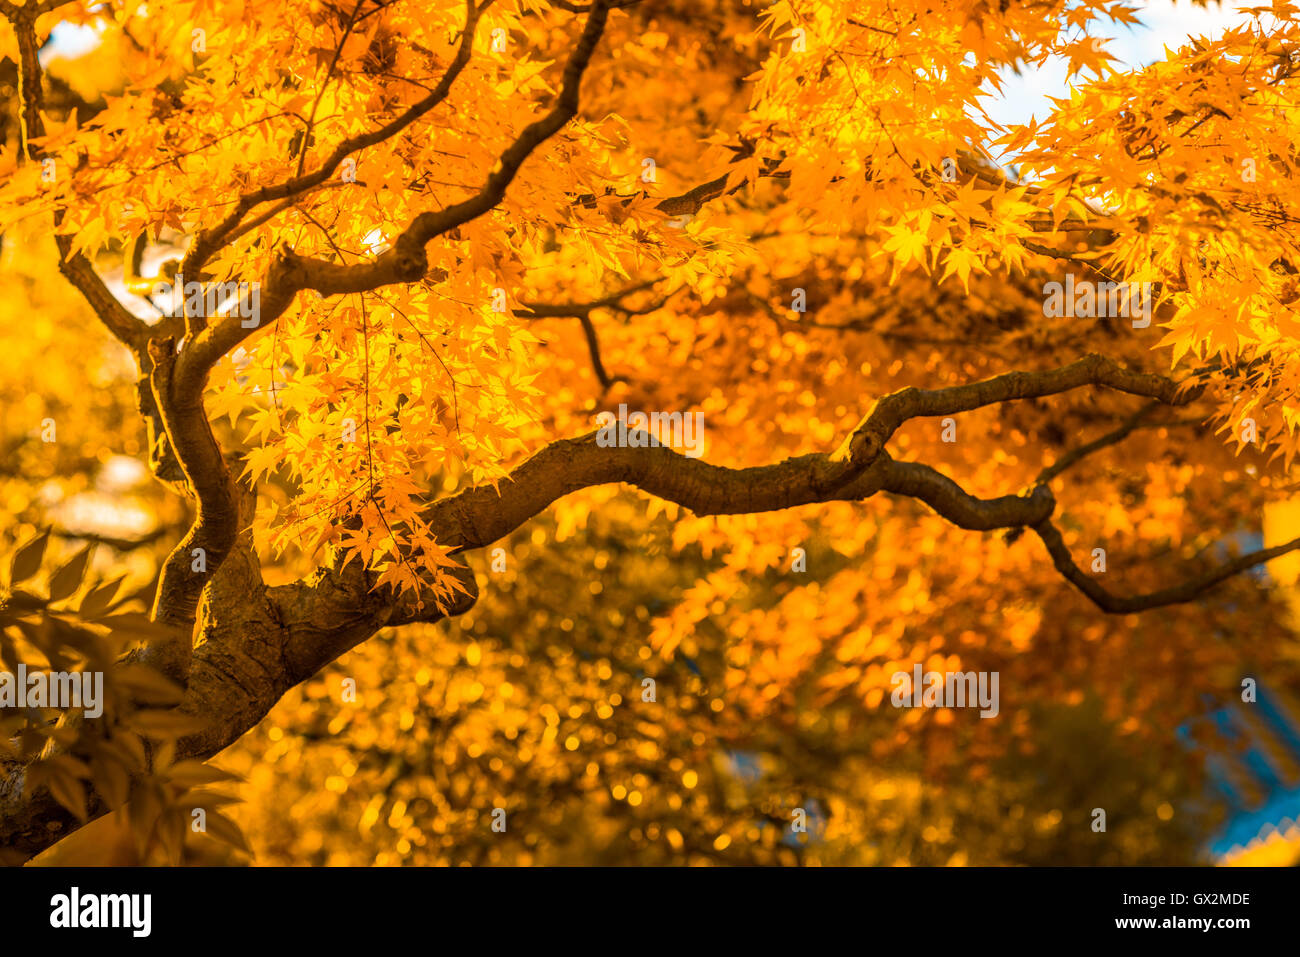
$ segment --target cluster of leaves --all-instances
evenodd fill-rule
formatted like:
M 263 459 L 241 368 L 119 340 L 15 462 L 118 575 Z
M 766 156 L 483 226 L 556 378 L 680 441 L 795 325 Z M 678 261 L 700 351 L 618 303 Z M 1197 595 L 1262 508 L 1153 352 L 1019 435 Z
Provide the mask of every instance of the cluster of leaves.
M 236 779 L 230 773 L 196 760 L 174 760 L 177 740 L 204 727 L 202 720 L 173 709 L 184 697 L 183 689 L 145 664 L 123 657 L 130 646 L 156 636 L 158 629 L 143 611 L 131 610 L 152 593 L 153 583 L 138 591 L 119 594 L 122 578 L 99 582 L 86 580 L 93 546 L 87 545 L 49 574 L 44 596 L 23 588 L 40 573 L 49 533 L 38 536 L 14 552 L 5 589 L 0 594 L 0 667 L 14 681 L 19 668 L 102 676 L 102 690 L 98 702 L 83 701 L 81 707 L 64 707 L 54 700 L 0 712 L 0 765 L 7 774 L 22 764 L 25 795 L 46 788 L 57 802 L 83 823 L 93 810 L 112 810 L 127 819 L 141 855 L 156 845 L 174 862 L 179 862 L 194 810 L 202 809 L 208 834 L 239 847 L 247 846 L 237 826 L 218 809 L 235 799 L 206 789 L 207 785 Z M 93 703 L 103 711 L 94 718 L 84 715 Z

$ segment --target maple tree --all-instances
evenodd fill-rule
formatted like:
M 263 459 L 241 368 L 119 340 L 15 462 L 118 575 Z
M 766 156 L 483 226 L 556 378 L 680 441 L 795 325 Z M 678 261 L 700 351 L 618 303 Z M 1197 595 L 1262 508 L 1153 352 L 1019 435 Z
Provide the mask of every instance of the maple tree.
M 1295 181 L 1297 9 L 1277 0 L 1218 38 L 1187 43 L 1148 68 L 1115 70 L 1101 38 L 1138 13 L 1117 0 L 1063 2 L 390 0 L 82 4 L 1 0 L 0 54 L 13 64 L 0 189 L 6 275 L 23 277 L 24 303 L 5 306 L 6 518 L 26 532 L 9 571 L 0 655 L 98 667 L 114 676 L 109 721 L 21 716 L 0 727 L 20 743 L 0 764 L 0 848 L 23 862 L 107 811 L 125 807 L 137 838 L 178 855 L 196 806 L 223 840 L 247 846 L 206 785 L 231 777 L 204 762 L 224 749 L 265 802 L 286 774 L 307 794 L 326 776 L 326 804 L 301 805 L 314 835 L 277 850 L 253 813 L 243 822 L 266 855 L 351 862 L 335 830 L 388 831 L 373 859 L 852 861 L 1165 860 L 1189 853 L 1167 798 L 1187 792 L 1188 759 L 1166 732 L 1262 669 L 1297 684 L 1284 596 L 1243 572 L 1300 549 L 1300 538 L 1234 549 L 1288 493 L 1297 437 Z M 85 577 L 92 553 L 76 552 L 33 594 L 47 543 L 37 481 L 57 476 L 83 490 L 107 449 L 147 460 L 161 537 L 119 546 L 159 560 L 128 571 L 135 590 Z M 1000 719 L 888 708 L 892 674 L 914 666 L 999 672 L 1008 697 Z M 1066 58 L 1075 86 L 1044 121 L 1001 127 L 984 110 L 1008 67 Z M 657 444 L 606 446 L 592 416 L 621 407 L 699 414 L 703 455 Z M 1069 274 L 1087 283 L 1138 283 L 1152 290 L 1152 322 L 1044 309 L 1046 285 Z M 74 75 L 43 69 L 40 52 L 60 22 L 110 36 Z M 1106 851 L 1065 832 L 1060 808 L 1089 809 L 1110 799 L 1132 810 Z M 1060 746 L 1104 753 L 1082 791 L 1034 769 Z M 811 802 L 824 825 L 818 847 L 784 841 L 777 823 Z M 106 336 L 100 395 L 77 395 L 87 345 Z M 761 753 L 762 780 L 737 785 L 734 753 Z M 283 725 L 315 762 L 281 770 Z M 501 806 L 537 822 L 499 835 L 486 821 Z M 341 677 L 350 676 L 372 713 L 339 702 Z M 46 416 L 62 426 L 57 443 L 38 439 Z

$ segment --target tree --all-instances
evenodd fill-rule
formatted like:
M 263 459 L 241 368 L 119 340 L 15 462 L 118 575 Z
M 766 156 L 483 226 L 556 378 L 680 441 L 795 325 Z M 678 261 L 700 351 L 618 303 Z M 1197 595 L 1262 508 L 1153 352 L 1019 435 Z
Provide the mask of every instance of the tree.
M 1009 853 L 951 842 L 952 822 L 1000 820 L 1001 803 L 1043 789 L 1023 756 L 1081 736 L 1059 708 L 1072 705 L 1132 755 L 1259 667 L 1289 668 L 1279 594 L 1242 572 L 1300 548 L 1300 538 L 1244 550 L 1265 504 L 1287 497 L 1295 432 L 1295 7 L 1277 1 L 1218 39 L 1192 42 L 1147 69 L 1115 72 L 1100 37 L 1135 16 L 1119 2 L 774 3 L 454 0 L 94 5 L 5 1 L 0 51 L 16 64 L 10 146 L 0 156 L 0 230 L 41 298 L 53 266 L 131 361 L 149 471 L 191 511 L 151 581 L 134 595 L 82 580 L 89 552 L 56 571 L 44 596 L 19 587 L 40 568 L 45 537 L 15 554 L 5 609 L 5 659 L 79 660 L 114 674 L 108 720 L 26 715 L 0 790 L 0 845 L 24 861 L 103 812 L 128 805 L 136 835 L 178 852 L 194 807 L 236 844 L 242 838 L 199 788 L 224 776 L 204 763 L 253 729 L 281 699 L 376 634 L 404 626 L 400 674 L 433 660 L 443 702 L 460 695 L 457 662 L 423 626 L 469 614 L 520 567 L 519 535 L 562 538 L 649 495 L 651 513 L 611 534 L 648 535 L 660 510 L 687 582 L 662 566 L 642 587 L 677 592 L 624 647 L 583 647 L 604 632 L 565 615 L 581 665 L 561 654 L 520 689 L 538 704 L 565 682 L 614 682 L 533 729 L 552 769 L 502 776 L 537 806 L 574 790 L 582 797 L 613 764 L 646 783 L 610 785 L 611 801 L 656 810 L 636 831 L 668 859 L 783 860 L 800 852 L 779 836 L 796 806 L 824 825 L 825 854 L 928 858 L 908 841 L 861 846 L 888 791 L 871 762 L 902 762 L 915 780 L 995 776 L 1005 790 L 928 805 L 935 861 Z M 980 108 L 1004 68 L 1066 56 L 1079 86 L 1046 120 L 1002 130 Z M 1002 675 L 1001 721 L 962 712 L 881 708 L 913 667 Z M 123 77 L 121 90 L 46 79 L 38 53 L 58 22 L 99 26 L 117 37 L 82 68 Z M 56 469 L 36 419 L 13 427 L 25 480 Z M 630 762 L 596 725 L 561 726 L 607 709 L 648 744 Z M 755 750 L 776 772 L 752 795 L 716 764 Z M 1183 771 L 1169 747 L 1132 797 L 1136 816 Z M 493 689 L 504 694 L 530 660 L 502 645 Z M 486 846 L 493 833 L 487 804 L 458 819 Z M 477 772 L 433 776 L 445 798 Z M 649 706 L 669 668 L 673 707 Z M 12 375 L 23 382 L 31 345 L 18 345 Z M 673 789 L 711 791 L 672 807 Z

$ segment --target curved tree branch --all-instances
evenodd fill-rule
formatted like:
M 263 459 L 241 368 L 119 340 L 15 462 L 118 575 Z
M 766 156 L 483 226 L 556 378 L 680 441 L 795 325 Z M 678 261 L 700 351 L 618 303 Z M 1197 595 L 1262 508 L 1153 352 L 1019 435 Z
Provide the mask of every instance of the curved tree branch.
M 1125 613 L 1194 599 L 1234 574 L 1300 547 L 1300 540 L 1240 557 L 1184 583 L 1150 595 L 1127 598 L 1113 596 L 1076 568 L 1051 521 L 1057 503 L 1046 481 L 1057 473 L 1051 469 L 1027 493 L 983 499 L 968 494 L 958 483 L 925 464 L 894 460 L 883 448 L 895 431 L 910 418 L 954 414 L 1011 400 L 1052 395 L 1091 385 L 1148 397 L 1170 406 L 1187 404 L 1198 392 L 1168 378 L 1127 369 L 1104 357 L 1093 354 L 1057 369 L 1009 373 L 975 383 L 933 390 L 906 388 L 878 399 L 869 413 L 833 453 L 804 455 L 775 464 L 736 469 L 706 463 L 657 444 L 646 432 L 638 434 L 639 447 L 601 447 L 595 433 L 551 443 L 514 469 L 498 487 L 476 486 L 430 504 L 426 516 L 439 541 L 460 552 L 487 547 L 568 494 L 590 486 L 622 482 L 687 508 L 698 516 L 756 513 L 825 502 L 862 500 L 881 491 L 920 500 L 960 528 L 977 530 L 1033 528 L 1045 542 L 1058 570 L 1107 613 Z M 1062 460 L 1062 468 L 1089 451 L 1118 440 L 1113 433 Z M 1141 421 L 1138 415 L 1118 431 L 1126 435 Z
M 290 199 L 321 185 L 335 173 L 346 157 L 353 153 L 387 140 L 409 126 L 445 100 L 453 84 L 470 60 L 477 24 L 483 13 L 495 0 L 483 0 L 477 6 L 473 0 L 467 0 L 466 23 L 456 55 L 437 85 L 431 92 L 388 123 L 366 133 L 356 135 L 343 140 L 318 168 L 276 184 L 248 192 L 239 197 L 233 210 L 220 222 L 211 228 L 200 232 L 188 252 L 182 265 L 182 273 L 189 275 L 198 275 L 209 258 L 241 233 L 244 216 L 262 203 Z
M 1073 560 L 1059 531 L 1050 520 L 1044 520 L 1032 526 L 1046 547 L 1056 569 L 1104 612 L 1111 614 L 1127 614 L 1194 600 L 1225 580 L 1251 568 L 1300 548 L 1300 537 L 1275 547 L 1249 552 L 1175 585 L 1145 595 L 1121 596 L 1113 594 L 1084 572 Z
M 1103 448 L 1119 443 L 1144 424 L 1144 420 L 1160 404 L 1154 401 L 1145 404 L 1127 418 L 1114 430 L 1088 443 L 1070 450 L 1051 465 L 1044 468 L 1037 477 L 1036 484 L 1044 485 L 1089 455 Z
M 260 320 L 256 328 L 264 328 L 278 320 L 300 290 L 312 289 L 324 296 L 370 291 L 386 284 L 415 281 L 423 277 L 428 266 L 425 244 L 499 205 L 522 164 L 540 144 L 555 134 L 577 114 L 580 82 L 606 25 L 609 4 L 597 0 L 580 38 L 565 67 L 561 91 L 551 111 L 526 127 L 505 151 L 477 194 L 440 211 L 419 213 L 394 241 L 392 247 L 370 262 L 345 265 L 299 256 L 286 248 L 272 266 L 262 286 Z M 209 370 L 219 359 L 254 332 L 237 316 L 229 315 L 197 332 L 178 358 L 174 388 L 185 391 L 200 391 Z M 283 198 L 278 187 L 259 194 L 260 200 Z
M 200 395 L 173 390 L 173 369 L 176 359 L 174 339 L 151 340 L 150 345 L 152 391 L 180 466 L 197 502 L 197 513 L 193 525 L 164 561 L 152 615 L 154 621 L 175 630 L 172 638 L 151 643 L 147 661 L 169 676 L 183 683 L 189 668 L 191 637 L 200 597 L 211 573 L 217 571 L 234 547 L 240 526 L 240 510 L 235 482 L 213 433 Z
M 622 375 L 612 377 L 608 374 L 602 358 L 598 335 L 590 314 L 597 309 L 610 309 L 620 311 L 629 316 L 646 314 L 663 306 L 668 299 L 661 299 L 645 307 L 633 309 L 623 305 L 623 300 L 636 292 L 651 288 L 660 280 L 652 279 L 635 284 L 620 291 L 600 299 L 581 303 L 554 303 L 522 302 L 523 308 L 516 311 L 516 315 L 529 319 L 556 318 L 577 318 L 582 325 L 594 373 L 603 389 L 608 390 L 615 382 L 628 380 Z
M 927 466 L 894 461 L 883 449 L 896 430 L 909 418 L 952 414 L 1010 400 L 1057 394 L 1090 385 L 1099 385 L 1177 405 L 1190 401 L 1192 394 L 1171 379 L 1127 369 L 1104 357 L 1093 354 L 1057 369 L 1009 373 L 976 383 L 933 390 L 906 388 L 881 398 L 834 452 L 804 455 L 775 464 L 735 469 L 710 464 L 657 445 L 643 432 L 644 447 L 601 447 L 595 433 L 551 443 L 517 467 L 497 489 L 489 486 L 473 487 L 429 505 L 428 518 L 440 541 L 462 551 L 488 546 L 566 494 L 594 485 L 622 481 L 687 508 L 698 515 L 752 513 L 836 500 L 858 500 L 883 490 L 920 498 L 963 527 L 985 529 L 1033 525 L 1051 514 L 1050 492 L 983 501 L 967 495 L 953 482 Z

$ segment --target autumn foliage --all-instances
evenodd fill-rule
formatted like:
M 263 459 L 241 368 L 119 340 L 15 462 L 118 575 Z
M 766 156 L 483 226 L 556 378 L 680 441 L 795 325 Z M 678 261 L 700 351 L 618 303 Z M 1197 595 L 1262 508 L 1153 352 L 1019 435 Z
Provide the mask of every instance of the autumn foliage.
M 1300 434 L 1300 256 L 1296 225 L 1300 10 L 1277 0 L 1215 38 L 1190 41 L 1146 68 L 1114 63 L 1105 40 L 1142 15 L 1118 0 L 589 0 L 183 0 L 146 6 L 0 0 L 1 130 L 0 523 L 5 539 L 0 661 L 106 671 L 110 706 L 101 720 L 48 709 L 1 717 L 0 852 L 22 863 L 73 833 L 49 857 L 82 862 L 120 838 L 115 860 L 283 863 L 1193 863 L 1220 815 L 1203 784 L 1206 759 L 1231 745 L 1177 734 L 1215 706 L 1241 707 L 1242 678 L 1263 675 L 1283 694 L 1300 688 L 1291 592 L 1300 542 L 1287 510 Z M 892 676 L 914 667 L 1000 674 L 1001 713 L 891 707 Z M 1005 128 L 984 112 L 1008 69 L 1065 59 L 1073 89 L 1049 114 Z M 596 415 L 622 408 L 699 415 L 703 453 L 597 443 Z M 1044 309 L 1046 283 L 1130 283 L 1149 291 L 1151 320 Z M 51 57 L 54 29 L 93 29 L 98 43 L 80 57 Z

